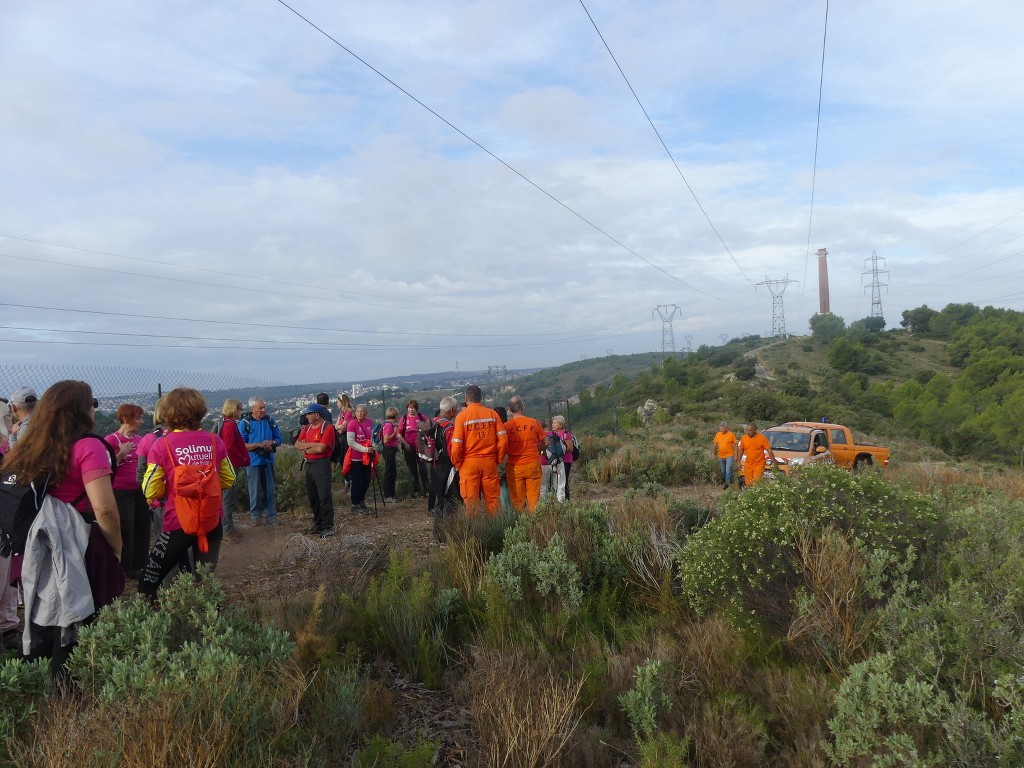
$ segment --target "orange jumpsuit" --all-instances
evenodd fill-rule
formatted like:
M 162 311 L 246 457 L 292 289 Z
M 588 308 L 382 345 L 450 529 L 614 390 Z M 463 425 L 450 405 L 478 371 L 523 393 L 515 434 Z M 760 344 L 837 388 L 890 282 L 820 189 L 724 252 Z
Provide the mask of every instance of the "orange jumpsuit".
M 469 516 L 480 511 L 481 494 L 488 513 L 492 514 L 498 510 L 500 499 L 500 484 L 497 467 L 506 457 L 508 444 L 504 426 L 496 412 L 479 403 L 469 403 L 467 407 L 456 416 L 452 437 L 450 454 L 453 464 L 459 471 L 460 489 Z
M 512 507 L 517 510 L 528 509 L 532 514 L 539 503 L 542 472 L 540 460 L 540 451 L 546 435 L 538 420 L 524 415 L 516 415 L 504 424 L 508 440 L 508 462 L 506 466 L 506 479 Z
M 739 441 L 741 457 L 745 453 L 744 474 L 744 481 L 747 486 L 752 486 L 760 480 L 765 470 L 765 451 L 771 447 L 767 438 L 762 434 L 758 433 L 751 437 L 745 434 L 741 436 Z

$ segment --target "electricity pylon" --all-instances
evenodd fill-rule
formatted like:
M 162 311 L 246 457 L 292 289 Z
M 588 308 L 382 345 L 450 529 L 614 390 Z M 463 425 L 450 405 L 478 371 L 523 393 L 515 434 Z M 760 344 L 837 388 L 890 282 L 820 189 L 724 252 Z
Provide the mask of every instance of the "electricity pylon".
M 675 354 L 675 349 L 674 336 L 672 326 L 672 321 L 674 317 L 679 311 L 678 305 L 657 305 L 652 313 L 652 317 L 655 313 L 662 319 L 662 355 Z
M 865 267 L 871 266 L 866 271 L 862 273 L 862 280 L 864 276 L 871 275 L 871 281 L 869 285 L 864 286 L 865 290 L 871 288 L 871 306 L 870 317 L 874 317 L 883 318 L 881 298 L 881 288 L 887 288 L 887 283 L 880 282 L 879 276 L 883 274 L 888 276 L 888 271 L 884 269 L 879 269 L 879 262 L 882 262 L 882 267 L 885 266 L 884 259 L 880 259 L 877 255 L 876 251 L 873 250 L 871 258 L 865 260 Z
M 773 299 L 772 336 L 779 337 L 786 337 L 785 318 L 783 300 L 783 294 L 790 283 L 797 283 L 800 281 L 790 280 L 787 276 L 781 280 L 771 280 L 766 276 L 765 281 L 757 284 L 766 286 Z

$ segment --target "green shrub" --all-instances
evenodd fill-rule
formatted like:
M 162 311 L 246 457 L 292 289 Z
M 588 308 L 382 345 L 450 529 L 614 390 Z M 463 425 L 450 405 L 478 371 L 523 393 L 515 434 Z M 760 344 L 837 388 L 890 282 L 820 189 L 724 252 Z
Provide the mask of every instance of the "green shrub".
M 458 625 L 465 606 L 459 589 L 451 588 L 438 591 L 430 572 L 414 575 L 411 554 L 400 555 L 392 550 L 388 569 L 378 577 L 373 578 L 363 595 L 346 598 L 354 615 L 353 638 L 371 653 L 380 652 L 429 686 L 437 688 L 442 684 L 446 641 L 450 639 L 449 632 Z
M 3 707 L 0 711 L 0 762 L 4 761 L 8 755 L 7 748 L 9 740 L 13 738 L 20 726 L 33 716 L 39 703 L 46 691 L 49 669 L 48 661 L 40 660 L 29 663 L 16 659 L 9 659 L 0 664 L 0 699 L 3 703 Z
M 363 714 L 366 686 L 365 676 L 357 666 L 322 668 L 310 685 L 303 699 L 302 711 L 306 725 L 328 754 L 338 755 L 347 750 L 356 734 L 358 724 Z
M 237 609 L 223 607 L 225 596 L 219 581 L 208 573 L 196 578 L 181 577 L 161 593 L 160 608 L 155 610 L 139 596 L 117 601 L 101 611 L 96 622 L 80 631 L 78 644 L 67 663 L 72 676 L 81 688 L 109 701 L 137 697 L 150 700 L 172 689 L 221 677 L 226 667 L 255 672 L 278 667 L 289 661 L 296 647 L 288 635 L 278 630 L 253 623 Z
M 670 733 L 656 733 L 651 737 L 639 743 L 639 768 L 686 768 L 692 740 L 690 737 L 682 738 Z
M 583 601 L 582 582 L 578 566 L 569 559 L 565 544 L 559 535 L 555 534 L 544 548 L 527 539 L 527 524 L 512 528 L 506 538 L 503 550 L 488 561 L 486 572 L 488 580 L 498 588 L 502 597 L 510 604 L 523 606 L 523 611 L 541 614 L 574 614 L 579 610 Z
M 434 764 L 433 759 L 439 748 L 439 744 L 420 740 L 416 745 L 409 747 L 388 740 L 378 735 L 373 737 L 365 747 L 356 752 L 353 758 L 353 765 L 357 768 L 429 768 Z
M 840 686 L 836 696 L 837 714 L 827 722 L 834 741 L 825 745 L 828 756 L 839 766 L 886 768 L 898 766 L 926 766 L 943 764 L 935 749 L 941 734 L 941 724 L 950 707 L 946 696 L 929 683 L 912 679 L 901 681 L 893 674 L 893 660 L 889 654 L 878 654 L 852 666 Z
M 672 709 L 672 700 L 666 692 L 668 685 L 666 665 L 662 661 L 649 659 L 634 670 L 635 683 L 634 687 L 619 697 L 620 705 L 627 716 L 635 739 L 640 743 L 651 740 L 659 726 L 659 717 Z
M 896 488 L 875 474 L 855 474 L 830 467 L 811 466 L 777 483 L 763 483 L 741 495 L 726 497 L 720 516 L 689 537 L 679 556 L 680 577 L 684 593 L 695 609 L 705 614 L 720 606 L 731 606 L 734 615 L 754 615 L 784 630 L 794 610 L 792 597 L 804 583 L 798 541 L 811 537 L 812 542 L 828 530 L 836 531 L 867 554 L 884 549 L 893 565 L 901 561 L 909 546 L 924 548 L 932 545 L 937 534 L 938 512 L 930 499 Z M 893 580 L 902 575 L 892 571 Z

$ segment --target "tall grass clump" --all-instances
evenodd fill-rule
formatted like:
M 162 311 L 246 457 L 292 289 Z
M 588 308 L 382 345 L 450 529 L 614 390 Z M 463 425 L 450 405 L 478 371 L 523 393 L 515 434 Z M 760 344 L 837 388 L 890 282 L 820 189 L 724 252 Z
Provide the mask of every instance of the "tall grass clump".
M 613 453 L 603 454 L 588 462 L 584 468 L 585 475 L 589 481 L 605 484 L 613 484 L 624 487 L 635 487 L 650 483 L 657 483 L 668 486 L 691 485 L 715 482 L 717 469 L 707 450 L 658 442 L 637 445 L 633 444 L 622 446 Z
M 467 628 L 466 603 L 460 591 L 453 587 L 439 587 L 430 572 L 415 573 L 411 555 L 392 551 L 387 569 L 379 576 L 373 578 L 363 594 L 342 597 L 350 613 L 349 637 L 369 653 L 381 653 L 427 685 L 437 688 L 442 685 L 449 647 L 460 643 L 459 635 Z
M 480 747 L 479 764 L 489 766 L 507 766 L 511 768 L 556 768 L 565 764 L 567 750 L 579 725 L 582 714 L 577 707 L 584 680 L 567 680 L 552 670 L 543 668 L 514 651 L 504 652 L 481 647 L 472 649 L 462 688 L 467 707 L 478 729 Z
M 20 659 L 9 659 L 0 664 L 0 699 L 3 703 L 3 707 L 0 711 L 0 765 L 8 759 L 8 744 L 25 722 L 34 715 L 46 691 L 49 667 L 45 659 L 25 664 Z

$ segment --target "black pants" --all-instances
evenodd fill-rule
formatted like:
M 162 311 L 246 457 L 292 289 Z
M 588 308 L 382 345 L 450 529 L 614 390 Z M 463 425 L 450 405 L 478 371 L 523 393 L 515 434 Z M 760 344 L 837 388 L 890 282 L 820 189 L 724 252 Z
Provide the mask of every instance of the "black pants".
M 197 536 L 187 534 L 180 529 L 161 533 L 150 553 L 148 562 L 142 572 L 139 583 L 139 593 L 150 598 L 154 598 L 162 581 L 180 561 L 181 557 L 190 548 L 194 548 L 195 562 L 208 564 L 215 569 L 218 561 L 223 532 L 222 524 L 218 524 L 214 530 L 207 534 L 209 551 L 205 553 L 198 552 Z
M 351 486 L 351 503 L 355 506 L 363 503 L 371 481 L 371 467 L 360 460 L 363 454 L 355 453 L 350 472 Z
M 329 458 L 313 460 L 306 460 L 305 467 L 305 484 L 309 505 L 313 516 L 314 526 L 317 531 L 324 531 L 334 527 L 334 512 L 331 488 L 331 464 Z
M 430 500 L 431 504 L 430 511 L 433 518 L 433 534 L 435 542 L 442 543 L 446 540 L 444 528 L 445 519 L 453 515 L 462 502 L 458 470 L 452 472 L 453 468 L 449 461 L 438 461 L 431 470 Z
M 122 564 L 125 572 L 130 574 L 141 570 L 146 564 L 150 547 L 151 523 L 150 511 L 144 495 L 140 489 L 115 489 L 114 494 L 119 514 L 122 540 Z
M 413 488 L 412 493 L 417 494 L 428 489 L 429 480 L 428 480 L 426 464 L 420 459 L 418 454 L 415 449 L 404 448 L 403 451 L 405 462 L 411 474 Z
M 563 462 L 565 474 L 565 497 L 566 501 L 570 501 L 570 486 L 569 482 L 571 471 L 573 464 L 572 462 L 567 463 Z
M 397 458 L 398 446 L 393 447 L 385 445 L 383 449 L 383 459 L 384 467 L 382 483 L 383 494 L 385 498 L 391 498 L 395 497 L 396 490 L 397 468 Z

